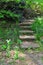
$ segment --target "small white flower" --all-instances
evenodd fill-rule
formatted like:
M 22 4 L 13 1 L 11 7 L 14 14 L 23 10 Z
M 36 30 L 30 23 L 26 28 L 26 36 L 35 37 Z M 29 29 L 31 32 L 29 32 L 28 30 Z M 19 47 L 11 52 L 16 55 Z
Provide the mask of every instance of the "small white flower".
M 12 39 L 7 39 L 6 41 L 8 44 L 11 40 Z

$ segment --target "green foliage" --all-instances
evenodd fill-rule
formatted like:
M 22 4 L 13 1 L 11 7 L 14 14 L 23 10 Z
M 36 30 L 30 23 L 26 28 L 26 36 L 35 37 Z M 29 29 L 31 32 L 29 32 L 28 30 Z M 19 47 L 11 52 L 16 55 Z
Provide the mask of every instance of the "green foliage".
M 6 50 L 7 46 L 6 45 L 2 45 L 1 49 L 2 47 L 2 50 Z
M 21 16 L 13 13 L 13 12 L 5 10 L 0 10 L 0 18 L 4 18 L 5 16 L 9 18 L 11 17 L 12 19 L 19 18 Z
M 14 56 L 14 60 L 15 60 L 19 59 L 19 55 L 17 54 L 19 54 L 18 50 L 20 49 L 16 46 L 14 50 L 15 52 Z
M 29 7 L 27 8 L 31 7 L 31 10 L 32 8 L 35 12 L 36 10 L 36 13 L 43 13 L 43 0 L 26 0 L 26 7 Z
M 17 44 L 18 45 L 20 46 L 21 43 L 21 40 L 19 39 L 19 27 L 18 24 L 20 20 L 22 17 L 27 16 L 27 15 L 24 14 L 27 14 L 27 12 L 30 12 L 28 10 L 29 7 L 32 11 L 34 10 L 36 12 L 36 9 L 39 13 L 40 11 L 43 12 L 43 1 L 39 0 L 38 1 L 36 0 L 34 1 L 34 0 L 23 0 L 21 1 L 21 0 L 0 0 L 0 37 L 1 39 L 5 39 L 6 40 L 6 39 L 11 39 L 14 43 L 19 43 Z M 33 26 L 34 29 L 37 34 L 36 35 L 38 39 L 43 35 L 43 30 L 42 30 L 43 29 L 43 23 L 42 20 L 39 19 L 39 18 L 37 18 L 35 19 L 35 22 Z M 10 46 L 9 46 L 10 44 L 8 44 L 8 49 Z M 5 46 L 2 46 L 5 49 Z M 33 11 L 31 15 L 33 14 Z M 12 24 L 13 21 L 13 24 Z M 31 13 L 31 12 L 29 14 Z M 11 22 L 9 23 L 9 22 Z M 14 25 L 13 25 L 14 24 Z M 16 24 L 16 25 L 15 25 Z M 14 25 L 15 25 L 15 26 Z M 41 31 L 41 32 L 40 32 Z M 15 42 L 14 41 L 15 41 Z M 42 41 L 43 42 L 43 41 Z
M 43 0 L 33 0 L 31 1 L 36 2 L 43 3 Z
M 19 39 L 19 26 L 18 26 L 19 21 L 23 20 L 21 18 L 24 17 L 28 15 L 24 15 L 27 14 L 29 12 L 29 14 L 31 14 L 32 17 L 33 13 L 36 13 L 37 14 L 37 13 L 43 13 L 43 0 L 0 0 L 0 39 L 4 40 L 4 42 L 3 43 L 1 41 L 0 44 L 2 44 L 2 47 L 1 48 L 2 50 L 6 50 L 6 56 L 9 57 L 11 56 L 10 51 L 12 49 L 11 47 L 12 47 L 13 44 L 14 43 L 14 46 L 17 46 L 14 48 L 14 51 L 15 53 L 14 53 L 14 57 L 13 58 L 14 58 L 14 60 L 16 60 L 19 59 L 19 49 L 22 49 L 20 48 L 21 47 L 20 44 L 22 44 L 22 41 Z M 32 24 L 32 28 L 35 31 L 35 35 L 36 35 L 37 40 L 39 40 L 42 44 L 40 44 L 40 48 L 35 49 L 36 51 L 39 51 L 40 50 L 41 51 L 43 49 L 43 17 L 41 18 L 40 17 L 37 17 L 37 18 L 36 17 L 34 23 Z M 31 50 L 31 47 L 28 48 L 29 52 L 31 52 L 32 50 Z M 5 42 L 5 40 L 7 41 Z M 30 10 L 27 9 L 30 9 Z M 31 12 L 28 11 L 31 11 Z M 35 11 L 33 12 L 33 11 Z M 32 12 L 32 13 L 31 13 Z M 21 19 L 21 20 L 20 20 Z M 7 39 L 7 40 L 6 39 Z M 4 42 L 5 42 L 5 43 Z M 6 42 L 7 42 L 7 43 Z M 4 44 L 3 43 L 4 43 Z M 5 44 L 6 43 L 6 44 Z M 20 59 L 21 59 L 21 58 Z M 23 59 L 23 58 L 22 59 Z
M 42 18 L 38 17 L 38 19 L 37 17 L 32 25 L 32 29 L 35 31 L 37 39 L 40 40 L 40 36 L 41 38 L 43 35 L 43 16 Z
M 15 13 L 16 11 L 19 12 L 19 11 L 17 11 L 16 7 L 18 8 L 22 8 L 22 6 L 19 6 L 20 5 L 16 6 L 20 2 L 20 0 L 16 0 L 13 2 L 13 0 L 11 1 L 11 0 L 2 0 L 2 1 L 0 1 L 0 3 L 2 5 L 2 7 L 0 6 L 0 20 L 1 22 L 0 22 L 0 38 L 3 39 L 5 41 L 6 39 L 11 39 L 13 43 L 11 44 L 16 43 L 17 45 L 20 45 L 21 42 L 21 40 L 19 40 L 19 27 L 18 27 L 19 20 L 21 16 L 21 14 L 18 13 Z M 10 45 L 7 43 L 8 45 L 7 45 L 8 46 L 7 49 L 9 49 Z M 14 12 L 11 10 L 14 9 Z M 6 46 L 3 46 L 3 48 Z M 1 3 L 2 3 L 2 4 Z M 5 3 L 5 4 L 4 3 Z M 12 3 L 13 3 L 13 4 Z M 20 4 L 21 5 L 21 4 Z M 7 9 L 8 8 L 8 9 Z M 15 8 L 15 9 L 14 8 Z M 6 43 L 6 42 L 5 42 Z M 11 43 L 11 42 L 10 42 Z M 2 45 L 3 45 L 3 44 Z
M 6 2 L 13 1 L 20 2 L 22 0 L 0 0 L 2 2 Z
M 10 47 L 11 43 L 11 40 L 10 39 L 5 41 L 7 42 L 7 47 L 6 51 L 7 53 L 6 52 L 7 57 L 10 57 L 10 49 L 11 45 Z
M 35 2 L 36 3 L 32 3 L 32 6 L 31 4 L 32 9 L 38 13 L 43 13 L 43 3 Z

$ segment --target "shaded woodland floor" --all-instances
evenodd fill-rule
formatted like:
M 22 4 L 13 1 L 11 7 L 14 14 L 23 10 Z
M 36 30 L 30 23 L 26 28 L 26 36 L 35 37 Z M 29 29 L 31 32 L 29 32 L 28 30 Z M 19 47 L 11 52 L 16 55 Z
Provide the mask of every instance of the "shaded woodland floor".
M 29 52 L 25 50 L 24 52 L 20 51 L 19 52 L 19 59 L 18 59 L 15 61 L 13 57 L 14 51 L 13 50 L 9 51 L 11 52 L 11 57 L 8 58 L 6 55 L 6 54 L 5 50 L 4 52 L 0 52 L 0 65 L 43 65 L 43 59 L 42 61 L 43 53 L 41 52 L 36 52 L 32 50 Z
M 26 20 L 24 24 L 24 22 L 19 24 L 20 28 L 20 32 L 19 30 L 20 34 L 19 38 L 20 36 L 20 38 L 23 42 L 21 46 L 21 48 L 25 49 L 23 51 L 22 53 L 22 49 L 20 52 L 19 50 L 19 59 L 15 60 L 14 59 L 14 54 L 15 54 L 14 50 L 11 50 L 10 52 L 11 56 L 8 58 L 6 55 L 6 51 L 1 51 L 0 54 L 0 65 L 43 65 L 43 51 L 35 51 L 34 48 L 37 49 L 39 46 L 40 45 L 35 42 L 36 40 L 35 36 L 34 35 L 34 30 L 33 32 L 31 28 L 32 20 L 29 21 L 28 19 L 26 23 Z M 31 47 L 31 49 L 26 49 L 30 47 Z

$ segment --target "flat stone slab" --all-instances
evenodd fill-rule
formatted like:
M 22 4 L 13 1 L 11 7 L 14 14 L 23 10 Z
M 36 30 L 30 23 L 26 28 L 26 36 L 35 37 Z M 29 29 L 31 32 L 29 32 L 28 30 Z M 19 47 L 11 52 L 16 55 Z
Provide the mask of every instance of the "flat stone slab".
M 19 38 L 22 39 L 36 39 L 35 36 L 31 35 L 32 36 L 24 35 L 20 35 Z
M 29 22 L 33 22 L 35 20 L 33 19 L 26 19 L 25 21 Z
M 33 42 L 29 42 L 26 41 L 22 42 L 21 47 L 22 48 L 30 48 L 28 47 L 35 48 L 40 47 L 37 43 Z
M 25 24 L 23 25 L 27 24 L 30 24 L 31 26 L 32 22 L 23 22 L 18 24 L 20 25 Z
M 22 33 L 33 33 L 35 31 L 29 30 L 22 30 L 18 32 Z

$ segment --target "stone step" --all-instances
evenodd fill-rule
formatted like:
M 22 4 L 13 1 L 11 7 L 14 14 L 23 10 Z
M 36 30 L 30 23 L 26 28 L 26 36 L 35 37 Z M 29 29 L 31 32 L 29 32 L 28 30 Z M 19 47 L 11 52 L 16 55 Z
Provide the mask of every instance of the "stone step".
M 35 36 L 31 35 L 32 36 L 25 35 L 21 35 L 18 37 L 22 40 L 35 40 L 36 39 Z
M 22 22 L 24 23 L 20 23 L 17 25 L 22 26 L 31 26 L 33 24 L 30 22 Z
M 34 34 L 34 31 L 30 30 L 20 30 L 19 32 L 22 36 L 22 34 L 27 35 L 32 34 L 30 35 Z
M 28 22 L 34 22 L 34 19 L 26 19 L 23 21 Z
M 23 29 L 28 30 L 32 30 L 32 26 L 20 26 L 20 30 L 25 30 Z
M 19 25 L 24 25 L 22 24 L 26 25 L 29 24 L 30 25 L 33 23 L 31 22 L 21 22 L 23 23 L 19 23 Z
M 25 48 L 23 49 L 30 48 L 35 48 L 40 47 L 38 43 L 34 42 L 23 41 L 21 44 L 21 48 Z

